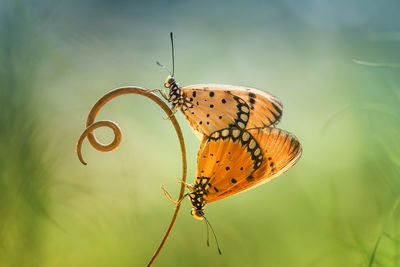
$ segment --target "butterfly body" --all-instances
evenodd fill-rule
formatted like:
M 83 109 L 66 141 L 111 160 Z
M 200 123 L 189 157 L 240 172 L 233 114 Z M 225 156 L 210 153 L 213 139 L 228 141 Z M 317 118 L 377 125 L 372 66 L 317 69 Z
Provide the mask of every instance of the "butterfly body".
M 181 88 L 174 78 L 170 76 L 168 76 L 164 84 L 165 88 L 169 88 L 168 99 L 167 99 L 172 105 L 172 110 L 176 110 L 177 107 L 181 107 L 186 105 L 190 101 L 185 101 L 185 96 L 184 96 Z
M 208 136 L 215 131 L 229 127 L 236 127 L 240 129 L 245 129 L 268 126 L 274 126 L 279 122 L 282 115 L 283 106 L 279 100 L 270 94 L 254 88 L 240 86 L 217 84 L 199 84 L 180 87 L 172 76 L 168 76 L 164 85 L 167 88 L 169 88 L 168 101 L 172 103 L 173 110 L 180 109 L 196 135 L 201 140 L 203 136 Z
M 198 166 L 194 185 L 189 187 L 189 198 L 193 208 L 192 215 L 197 219 L 201 219 L 204 214 L 204 208 L 206 204 L 240 193 L 267 182 L 279 176 L 285 172 L 297 162 L 301 155 L 301 148 L 300 144 L 295 136 L 283 130 L 269 127 L 262 127 L 245 130 L 238 128 L 232 127 L 219 130 L 211 134 L 208 138 L 204 138 L 200 147 L 197 160 Z
M 209 182 L 210 178 L 208 177 L 198 177 L 196 180 L 195 184 L 191 187 L 192 191 L 188 194 L 190 202 L 193 208 L 191 212 L 192 216 L 197 219 L 201 220 L 204 215 L 205 199 L 206 196 L 210 186 Z

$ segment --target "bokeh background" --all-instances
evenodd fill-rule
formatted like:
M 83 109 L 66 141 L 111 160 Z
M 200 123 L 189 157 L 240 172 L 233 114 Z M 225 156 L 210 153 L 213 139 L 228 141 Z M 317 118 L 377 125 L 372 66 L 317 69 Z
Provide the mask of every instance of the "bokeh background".
M 169 32 L 175 32 L 176 76 L 181 85 L 200 83 L 221 83 L 254 86 L 278 96 L 284 104 L 284 115 L 279 127 L 296 134 L 303 146 L 303 156 L 297 165 L 279 179 L 250 191 L 206 206 L 207 215 L 217 233 L 223 254 L 219 256 L 212 238 L 210 248 L 206 248 L 206 226 L 189 215 L 190 205 L 185 201 L 175 227 L 155 266 L 400 266 L 400 211 L 398 207 L 400 188 L 400 4 L 397 0 L 376 1 L 282 0 L 270 1 L 89 1 L 28 1 L 1 0 L 0 8 L 0 266 L 144 266 L 152 255 L 168 224 L 174 208 L 159 189 L 162 184 L 176 197 L 181 170 L 179 146 L 173 129 L 157 105 L 141 96 L 123 96 L 106 105 L 98 118 L 115 120 L 123 129 L 123 142 L 117 150 L 109 153 L 98 153 L 85 142 L 83 152 L 88 165 L 82 166 L 75 155 L 75 144 L 84 127 L 87 114 L 96 100 L 109 90 L 126 85 L 161 88 L 168 72 L 154 64 L 156 60 L 171 66 Z M 199 143 L 178 112 L 187 145 L 189 169 L 188 181 L 193 182 Z M 104 143 L 113 139 L 111 130 L 99 129 L 96 133 Z

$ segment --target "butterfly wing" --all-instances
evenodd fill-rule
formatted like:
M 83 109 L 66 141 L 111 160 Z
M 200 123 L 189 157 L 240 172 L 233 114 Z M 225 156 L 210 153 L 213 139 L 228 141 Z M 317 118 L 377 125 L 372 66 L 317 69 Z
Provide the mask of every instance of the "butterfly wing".
M 300 157 L 301 153 L 301 147 L 299 142 L 294 135 L 280 129 L 265 127 L 242 131 L 236 140 L 231 129 L 227 138 L 222 138 L 222 131 L 218 134 L 213 133 L 208 139 L 204 139 L 204 144 L 198 156 L 198 168 L 197 177 L 210 177 L 210 188 L 206 197 L 206 203 L 210 203 L 247 190 L 267 182 L 281 175 L 296 163 Z M 251 135 L 247 142 L 241 141 L 247 138 L 247 135 Z M 256 143 L 253 145 L 252 139 Z
M 281 102 L 275 97 L 270 94 L 260 90 L 252 88 L 245 88 L 245 91 L 241 90 L 236 91 L 232 94 L 242 98 L 250 107 L 250 119 L 248 123 L 246 128 L 249 129 L 259 127 L 270 126 L 274 126 L 278 124 L 282 116 L 283 110 L 283 106 Z
M 206 88 L 191 88 L 183 87 L 182 90 L 185 100 L 188 104 L 183 104 L 180 108 L 197 137 L 201 140 L 203 135 L 208 136 L 215 131 L 229 127 L 237 127 L 243 129 L 246 127 L 249 118 L 250 108 L 243 99 L 228 92 L 223 90 L 209 90 Z
M 232 122 L 221 121 L 216 118 L 226 113 L 230 119 L 235 117 L 237 110 L 233 109 L 227 105 L 221 105 L 223 99 L 230 95 L 234 97 L 238 97 L 244 101 L 250 109 L 249 114 L 249 119 L 246 125 L 247 129 L 259 127 L 270 126 L 276 125 L 279 121 L 282 115 L 283 107 L 280 101 L 275 97 L 267 93 L 257 89 L 248 87 L 240 86 L 216 84 L 199 84 L 182 87 L 182 89 L 187 98 L 193 99 L 193 103 L 201 105 L 202 101 L 216 101 L 213 104 L 215 109 L 205 113 L 210 115 L 210 119 L 207 120 L 211 125 L 216 124 L 219 126 L 212 129 L 218 130 L 229 126 Z M 188 120 L 192 123 L 200 119 L 193 116 L 195 118 L 190 118 L 190 113 Z M 210 110 L 206 102 L 205 107 L 199 107 L 202 109 Z M 211 113 L 219 113 L 212 117 L 211 117 Z M 202 96 L 200 101 L 196 98 L 201 95 Z M 213 131 L 205 133 L 208 136 Z M 199 108 L 194 105 L 194 110 Z M 205 92 L 202 94 L 197 92 Z M 211 93 L 213 97 L 209 97 Z M 223 100 L 227 101 L 228 99 Z
M 199 151 L 198 156 L 197 179 L 202 179 L 202 177 L 209 177 L 209 190 L 208 195 L 216 194 L 217 195 L 224 192 L 228 189 L 247 177 L 250 177 L 255 170 L 261 166 L 263 158 L 261 150 L 256 141 L 248 132 L 237 128 L 226 128 L 212 133 L 208 138 L 204 138 Z
M 301 156 L 302 152 L 301 145 L 295 136 L 283 130 L 275 128 L 266 128 L 251 129 L 249 131 L 260 144 L 262 148 L 264 159 L 260 167 L 253 173 L 251 178 L 244 180 L 225 191 L 225 192 L 214 197 L 210 196 L 209 202 L 219 200 L 235 194 L 249 190 L 257 186 L 264 184 L 281 175 L 297 163 Z

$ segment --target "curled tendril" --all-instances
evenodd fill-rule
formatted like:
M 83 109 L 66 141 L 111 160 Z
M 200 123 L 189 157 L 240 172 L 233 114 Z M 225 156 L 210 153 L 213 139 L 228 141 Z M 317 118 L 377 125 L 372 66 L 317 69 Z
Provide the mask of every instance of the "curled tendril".
M 81 151 L 82 144 L 84 140 L 89 134 L 93 134 L 92 132 L 96 129 L 100 127 L 107 127 L 112 129 L 114 133 L 114 139 L 110 144 L 106 145 L 105 145 L 101 143 L 94 137 L 94 141 L 91 145 L 97 150 L 103 152 L 108 152 L 113 150 L 118 147 L 121 142 L 122 138 L 122 133 L 120 127 L 115 123 L 111 121 L 106 120 L 104 121 L 98 121 L 88 126 L 85 130 L 81 135 L 78 141 L 77 147 L 77 151 L 78 157 L 82 164 L 87 165 L 87 164 L 83 159 Z
M 180 208 L 185 189 L 187 170 L 186 152 L 185 145 L 181 129 L 174 115 L 174 114 L 165 102 L 164 102 L 151 90 L 134 86 L 128 86 L 115 89 L 109 92 L 97 101 L 89 113 L 86 123 L 86 128 L 79 138 L 77 145 L 77 150 L 76 150 L 78 157 L 82 164 L 86 165 L 86 163 L 83 159 L 81 150 L 84 139 L 87 137 L 90 144 L 97 150 L 103 152 L 111 151 L 118 147 L 122 139 L 122 133 L 120 127 L 114 122 L 107 120 L 94 122 L 98 113 L 105 104 L 117 96 L 128 94 L 136 94 L 145 96 L 149 98 L 159 105 L 167 115 L 174 127 L 177 134 L 180 146 L 182 159 L 182 181 L 179 196 L 171 221 L 163 238 L 147 266 L 151 266 L 157 258 L 169 236 L 177 218 Z M 98 141 L 94 134 L 94 130 L 100 127 L 107 127 L 112 129 L 114 133 L 114 140 L 109 144 L 103 144 Z

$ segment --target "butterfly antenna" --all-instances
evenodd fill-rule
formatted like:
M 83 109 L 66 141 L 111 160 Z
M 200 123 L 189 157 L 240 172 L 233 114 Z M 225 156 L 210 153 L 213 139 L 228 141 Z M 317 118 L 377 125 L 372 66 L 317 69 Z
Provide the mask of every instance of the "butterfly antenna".
M 159 62 L 160 61 L 156 61 L 156 64 L 161 67 L 167 70 L 172 77 L 173 77 L 173 75 L 169 69 L 164 65 Z
M 202 217 L 205 219 L 206 223 L 211 229 L 215 239 L 217 246 L 219 254 L 222 255 L 221 249 L 220 249 L 218 241 L 215 233 L 212 226 L 205 216 Z
M 170 32 L 171 47 L 172 49 L 172 66 L 173 68 L 172 75 L 170 76 L 174 77 L 174 47 L 173 36 L 173 32 Z
M 209 239 L 209 226 L 206 220 L 203 222 L 205 222 L 207 230 L 207 241 L 206 242 L 208 248 L 210 246 Z

